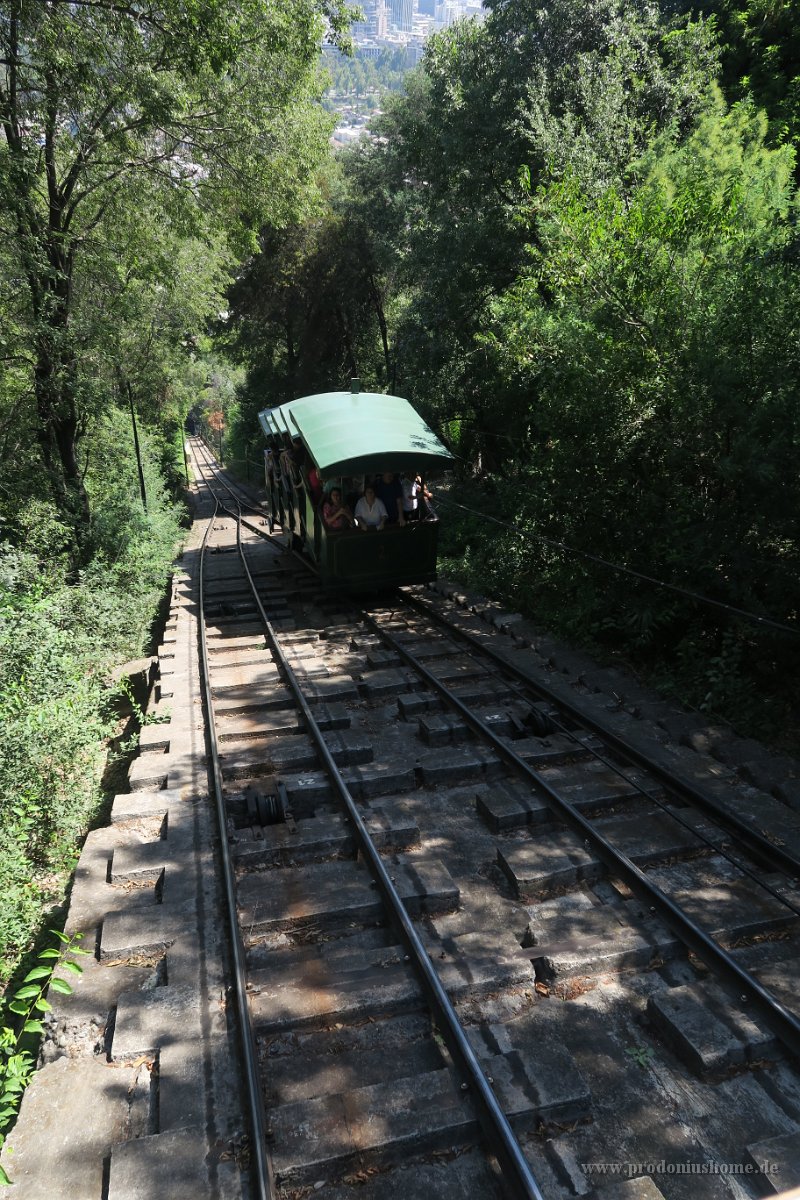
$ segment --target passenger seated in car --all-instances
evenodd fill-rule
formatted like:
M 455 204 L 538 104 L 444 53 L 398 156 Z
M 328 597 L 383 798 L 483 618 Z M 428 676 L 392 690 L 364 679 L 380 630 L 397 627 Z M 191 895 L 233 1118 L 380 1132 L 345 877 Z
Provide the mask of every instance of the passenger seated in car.
M 342 492 L 345 504 L 353 511 L 363 493 L 363 489 L 365 480 L 361 477 L 343 476 L 341 480 Z
M 405 525 L 403 506 L 403 487 L 395 474 L 391 472 L 385 472 L 380 476 L 376 477 L 375 492 L 384 505 L 387 511 L 387 523 Z
M 340 531 L 354 525 L 354 519 L 349 507 L 343 504 L 341 490 L 337 487 L 333 487 L 330 492 L 322 507 L 322 515 L 326 528 L 331 531 Z
M 387 511 L 385 505 L 376 495 L 375 490 L 371 485 L 366 485 L 364 496 L 359 499 L 355 509 L 355 517 L 357 525 L 365 532 L 383 529 L 387 519 Z

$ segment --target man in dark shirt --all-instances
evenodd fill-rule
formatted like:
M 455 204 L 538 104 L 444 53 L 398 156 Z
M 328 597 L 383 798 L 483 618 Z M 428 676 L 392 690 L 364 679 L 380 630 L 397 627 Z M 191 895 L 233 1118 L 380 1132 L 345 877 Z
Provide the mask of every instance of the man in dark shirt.
M 388 513 L 387 523 L 405 525 L 405 521 L 403 509 L 403 490 L 402 485 L 396 475 L 390 472 L 386 472 L 376 480 L 375 487 L 376 494 L 382 501 Z

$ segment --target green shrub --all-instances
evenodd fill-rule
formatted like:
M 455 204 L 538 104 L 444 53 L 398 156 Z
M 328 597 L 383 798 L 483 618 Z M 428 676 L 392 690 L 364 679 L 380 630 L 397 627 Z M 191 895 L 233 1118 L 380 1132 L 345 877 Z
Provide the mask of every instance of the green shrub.
M 87 480 L 93 513 L 91 533 L 94 557 L 77 582 L 68 580 L 64 532 L 52 507 L 36 499 L 20 510 L 5 542 L 0 542 L 0 947 L 0 986 L 6 982 L 40 922 L 43 909 L 60 902 L 67 872 L 75 861 L 82 838 L 101 799 L 100 777 L 115 720 L 110 703 L 114 694 L 107 681 L 111 666 L 143 652 L 178 542 L 181 513 L 169 498 L 160 467 L 164 453 L 163 440 L 141 432 L 148 508 L 142 509 L 135 461 L 123 451 L 129 431 L 122 414 L 112 413 L 94 434 Z
M 79 946 L 84 935 L 78 932 L 71 937 L 52 929 L 50 934 L 58 940 L 58 948 L 46 946 L 38 954 L 34 963 L 14 992 L 8 1006 L 13 1024 L 0 1027 L 0 1150 L 3 1145 L 8 1130 L 15 1120 L 23 1093 L 31 1079 L 35 1068 L 35 1050 L 38 1039 L 45 1029 L 41 1018 L 52 1008 L 45 994 L 49 991 L 69 995 L 73 989 L 71 984 L 55 971 L 62 968 L 73 977 L 81 974 L 83 969 L 75 958 L 90 953 Z M 13 1182 L 0 1165 L 0 1186 L 9 1186 Z
M 637 670 L 655 686 L 686 705 L 728 721 L 738 730 L 795 752 L 800 741 L 795 680 L 800 661 L 796 635 L 781 634 L 676 595 L 561 550 L 540 540 L 536 521 L 520 515 L 520 495 L 526 491 L 520 481 L 491 481 L 491 485 L 457 484 L 450 489 L 449 498 L 484 514 L 481 518 L 442 502 L 439 570 L 517 609 L 546 630 L 606 661 L 618 661 Z M 517 527 L 526 537 L 486 520 L 487 515 Z M 656 566 L 655 576 L 669 574 Z

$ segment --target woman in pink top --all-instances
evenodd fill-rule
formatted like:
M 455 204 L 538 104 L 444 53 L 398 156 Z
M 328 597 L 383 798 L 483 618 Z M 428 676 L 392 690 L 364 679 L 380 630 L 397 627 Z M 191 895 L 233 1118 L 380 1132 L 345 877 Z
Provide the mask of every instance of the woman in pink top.
M 335 487 L 330 490 L 329 498 L 323 503 L 322 510 L 323 520 L 328 530 L 337 531 L 353 526 L 354 522 L 349 508 L 343 503 L 341 490 Z

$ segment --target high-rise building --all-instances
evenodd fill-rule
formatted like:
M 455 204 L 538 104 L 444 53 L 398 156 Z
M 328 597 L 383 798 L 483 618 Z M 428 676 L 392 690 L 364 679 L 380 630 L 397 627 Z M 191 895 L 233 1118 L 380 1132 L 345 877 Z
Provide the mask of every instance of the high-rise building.
M 390 17 L 392 25 L 400 32 L 411 32 L 413 19 L 413 0 L 391 0 Z
M 442 0 L 436 4 L 436 23 L 438 28 L 445 28 L 457 21 L 462 14 L 461 7 L 457 0 Z
M 378 0 L 375 11 L 375 16 L 374 33 L 377 38 L 386 38 L 388 31 L 389 15 L 389 11 L 387 6 L 383 0 Z
M 355 22 L 351 25 L 351 32 L 356 37 L 361 37 L 366 36 L 372 33 L 374 28 L 374 4 L 369 0 L 361 5 L 363 12 L 363 20 Z

